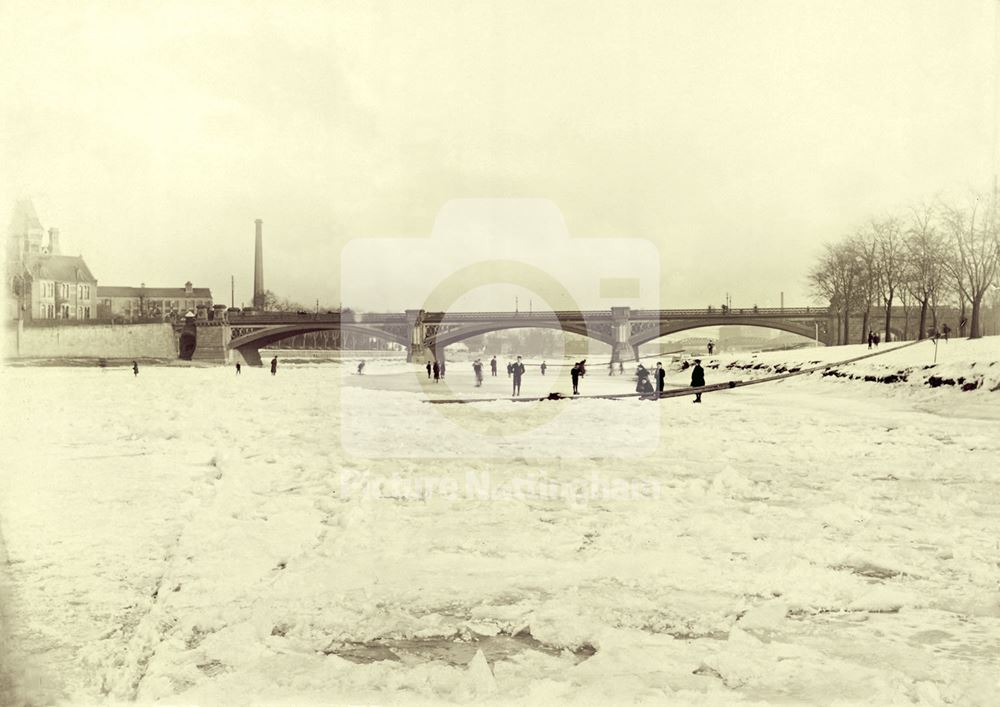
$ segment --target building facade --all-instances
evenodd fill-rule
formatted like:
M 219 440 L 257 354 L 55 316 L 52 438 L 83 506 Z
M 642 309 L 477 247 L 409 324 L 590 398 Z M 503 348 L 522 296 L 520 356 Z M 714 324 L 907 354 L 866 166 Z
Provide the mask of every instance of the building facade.
M 213 302 L 210 288 L 195 288 L 189 280 L 184 287 L 146 287 L 144 283 L 139 287 L 113 286 L 101 286 L 96 290 L 98 318 L 124 321 L 151 320 L 169 321 L 183 318 L 187 312 L 196 312 L 200 305 L 211 309 Z
M 97 281 L 81 256 L 62 255 L 58 229 L 51 228 L 46 235 L 31 200 L 16 201 L 6 245 L 6 274 L 11 311 L 7 312 L 12 318 L 29 320 L 46 319 L 88 320 L 97 318 Z

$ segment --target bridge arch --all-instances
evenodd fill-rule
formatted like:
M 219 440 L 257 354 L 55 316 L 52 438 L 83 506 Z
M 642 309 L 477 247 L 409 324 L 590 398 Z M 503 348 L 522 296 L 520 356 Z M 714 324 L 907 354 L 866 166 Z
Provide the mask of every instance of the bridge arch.
M 428 337 L 427 342 L 428 347 L 434 351 L 440 350 L 447 346 L 472 337 L 499 331 L 524 328 L 529 329 L 545 329 L 556 330 L 579 335 L 610 345 L 613 343 L 611 335 L 593 326 L 589 327 L 582 321 L 577 322 L 544 321 L 511 320 L 470 324 L 443 333 Z
M 249 364 L 257 365 L 261 363 L 259 349 L 284 339 L 303 334 L 325 331 L 335 331 L 379 338 L 406 347 L 410 341 L 408 336 L 379 328 L 349 323 L 308 323 L 268 326 L 232 339 L 229 344 L 229 348 L 238 350 Z
M 671 320 L 661 321 L 657 327 L 642 330 L 630 337 L 630 344 L 636 347 L 661 337 L 687 330 L 710 327 L 725 326 L 749 326 L 779 330 L 802 336 L 809 339 L 816 338 L 816 326 L 811 322 L 800 322 L 777 319 L 766 319 L 748 320 L 744 318 L 734 321 L 727 321 L 716 318 L 703 320 Z M 819 340 L 825 344 L 825 324 L 818 321 L 819 327 Z

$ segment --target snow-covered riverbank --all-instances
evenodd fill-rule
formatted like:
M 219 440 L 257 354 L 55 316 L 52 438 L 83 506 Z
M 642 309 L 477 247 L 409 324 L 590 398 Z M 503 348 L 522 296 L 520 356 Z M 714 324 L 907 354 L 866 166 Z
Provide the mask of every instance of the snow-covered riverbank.
M 682 399 L 428 406 L 407 373 L 386 368 L 387 393 L 372 376 L 342 379 L 342 367 L 286 366 L 275 377 L 256 369 L 146 367 L 136 379 L 125 369 L 3 369 L 4 432 L 16 441 L 0 479 L 0 526 L 10 559 L 12 639 L 32 671 L 22 690 L 76 702 L 128 700 L 194 703 L 433 702 L 673 701 L 710 704 L 778 700 L 860 703 L 988 704 L 997 692 L 996 647 L 1000 641 L 997 395 L 988 383 L 966 394 L 956 386 L 876 385 L 818 374 L 706 396 L 701 407 Z M 939 371 L 953 377 L 1000 369 L 995 342 L 939 343 Z M 859 346 L 761 354 L 754 361 L 786 367 L 856 355 Z M 858 364 L 858 373 L 930 364 L 934 351 L 921 345 Z M 447 373 L 456 394 L 472 391 L 471 371 L 456 365 Z M 717 356 L 709 378 L 755 375 Z M 592 370 L 586 393 L 630 385 Z M 506 378 L 486 383 L 506 393 Z

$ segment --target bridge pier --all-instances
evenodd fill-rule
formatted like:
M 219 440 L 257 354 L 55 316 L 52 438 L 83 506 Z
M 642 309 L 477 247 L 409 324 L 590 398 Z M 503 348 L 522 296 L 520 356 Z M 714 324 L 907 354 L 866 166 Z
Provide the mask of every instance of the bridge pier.
M 424 319 L 425 310 L 406 310 L 407 323 L 409 327 L 410 340 L 407 346 L 407 362 L 420 362 L 436 360 L 435 352 L 426 344 L 426 335 Z
M 263 362 L 258 347 L 246 347 L 230 349 L 230 355 L 228 363 L 245 365 L 250 366 L 262 366 Z
M 611 307 L 613 340 L 612 349 L 612 362 L 623 362 L 627 360 L 638 360 L 638 347 L 633 347 L 630 342 L 631 334 L 630 307 Z

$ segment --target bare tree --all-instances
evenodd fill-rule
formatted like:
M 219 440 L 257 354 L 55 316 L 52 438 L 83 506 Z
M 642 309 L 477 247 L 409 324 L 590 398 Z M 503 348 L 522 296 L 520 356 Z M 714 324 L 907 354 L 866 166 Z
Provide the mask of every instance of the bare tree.
M 851 247 L 859 260 L 859 271 L 855 299 L 863 317 L 863 321 L 860 341 L 865 341 L 868 333 L 871 329 L 871 308 L 879 294 L 880 272 L 880 264 L 876 239 L 871 231 L 859 230 L 851 240 Z
M 927 314 L 943 283 L 945 262 L 947 255 L 937 221 L 938 215 L 933 207 L 925 205 L 911 209 L 906 230 L 906 262 L 905 287 L 916 301 L 920 308 L 918 339 L 925 338 L 927 330 Z M 935 329 L 937 325 L 935 314 L 934 321 Z
M 879 270 L 878 286 L 885 308 L 885 321 L 884 328 L 886 341 L 890 339 L 890 332 L 892 321 L 892 306 L 904 280 L 905 266 L 905 246 L 900 221 L 892 216 L 884 219 L 872 222 L 872 230 L 876 247 Z
M 838 343 L 848 343 L 850 339 L 849 321 L 852 306 L 856 301 L 856 291 L 863 263 L 851 242 L 846 241 L 835 244 L 827 244 L 819 261 L 809 275 L 809 281 L 813 291 L 816 296 L 829 302 L 836 312 L 838 327 Z
M 964 312 L 964 305 L 967 301 L 971 307 L 969 326 L 969 338 L 978 338 L 982 336 L 981 311 L 984 296 L 997 277 L 1000 264 L 1000 214 L 995 196 L 974 195 L 967 207 L 944 206 L 942 223 L 954 255 L 948 261 L 948 268 L 958 286 Z

